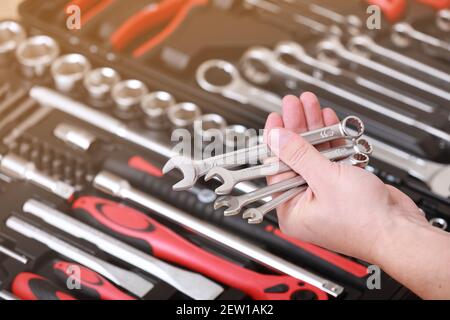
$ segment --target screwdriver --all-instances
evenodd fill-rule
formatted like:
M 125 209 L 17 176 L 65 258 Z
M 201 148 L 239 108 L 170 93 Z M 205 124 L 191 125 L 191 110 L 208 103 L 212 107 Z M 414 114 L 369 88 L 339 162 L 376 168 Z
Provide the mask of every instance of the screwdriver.
M 115 236 L 120 236 L 125 241 L 129 242 L 144 251 L 150 252 L 156 257 L 178 264 L 201 273 L 211 278 L 238 289 L 246 293 L 254 299 L 264 300 L 288 300 L 292 297 L 309 297 L 313 299 L 327 299 L 327 295 L 322 291 L 308 284 L 299 285 L 299 281 L 289 276 L 269 275 L 261 274 L 239 266 L 232 262 L 208 252 L 193 244 L 166 227 L 160 224 L 143 213 L 126 206 L 102 198 L 85 196 L 78 199 L 73 203 L 73 208 L 76 214 L 86 221 L 89 221 L 97 227 Z M 301 296 L 296 292 L 302 292 Z
M 14 279 L 11 286 L 12 293 L 21 299 L 26 300 L 77 300 L 73 296 L 65 292 L 60 289 L 47 279 L 43 277 L 33 273 L 27 272 L 22 272 L 17 275 Z
M 60 260 L 57 260 L 52 263 L 51 268 L 55 275 L 61 283 L 66 283 L 71 280 L 78 281 L 81 287 L 81 293 L 93 299 L 102 300 L 136 300 L 136 298 L 126 294 L 117 288 L 106 279 L 97 273 L 81 265 Z

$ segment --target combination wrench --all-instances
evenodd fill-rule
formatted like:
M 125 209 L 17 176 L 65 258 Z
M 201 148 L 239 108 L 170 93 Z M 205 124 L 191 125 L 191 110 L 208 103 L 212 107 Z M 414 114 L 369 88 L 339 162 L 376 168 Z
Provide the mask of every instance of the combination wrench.
M 428 92 L 445 100 L 450 101 L 450 93 L 446 91 L 415 78 L 377 62 L 371 60 L 366 57 L 355 53 L 345 48 L 341 41 L 336 37 L 330 37 L 318 43 L 316 48 L 318 52 L 318 59 L 325 61 L 335 61 L 335 59 L 330 57 L 337 56 L 351 63 L 355 63 L 364 67 L 383 74 L 386 76 L 414 87 L 422 91 Z
M 176 168 L 182 172 L 184 179 L 172 186 L 175 191 L 185 190 L 193 187 L 197 180 L 208 173 L 208 171 L 217 166 L 229 168 L 234 168 L 246 164 L 255 164 L 270 157 L 273 154 L 267 144 L 259 144 L 259 145 L 201 160 L 195 160 L 180 155 L 171 158 L 165 165 L 162 171 L 165 174 Z M 346 118 L 338 124 L 301 134 L 309 143 L 315 145 L 339 139 L 358 139 L 363 133 L 365 128 L 363 122 L 357 117 L 351 116 Z
M 274 52 L 268 49 L 264 48 L 255 47 L 246 52 L 243 57 L 243 65 L 249 67 L 257 62 L 259 72 L 263 72 L 261 67 L 265 67 L 267 76 L 270 76 L 271 74 L 280 75 L 287 79 L 299 82 L 303 82 L 314 86 L 357 104 L 364 108 L 368 109 L 410 126 L 414 127 L 430 134 L 447 142 L 450 142 L 450 134 L 433 126 L 406 115 L 400 113 L 353 93 L 348 91 L 296 69 L 282 62 L 279 56 Z
M 450 32 L 450 9 L 445 9 L 439 11 L 436 18 L 436 24 L 438 28 L 442 31 L 446 32 Z
M 236 67 L 227 61 L 219 60 L 210 60 L 201 64 L 198 68 L 196 74 L 196 79 L 198 84 L 203 90 L 221 95 L 232 100 L 248 105 L 253 105 L 266 112 L 281 112 L 281 98 L 278 96 L 272 93 L 253 86 L 242 78 Z M 215 84 L 208 80 L 208 74 L 214 70 L 222 72 L 229 81 L 225 84 Z
M 306 184 L 306 181 L 300 176 L 296 176 L 296 177 L 271 185 L 262 188 L 250 193 L 237 196 L 222 196 L 216 200 L 214 206 L 216 210 L 223 207 L 228 207 L 224 212 L 224 216 L 232 216 L 238 214 L 246 206 L 252 203 L 256 202 L 280 192 L 283 192 Z M 350 164 L 356 166 L 366 166 L 370 158 L 364 154 L 355 154 L 350 157 L 340 161 L 337 163 Z
M 261 165 L 233 171 L 222 167 L 215 167 L 209 171 L 205 177 L 205 181 L 208 181 L 214 177 L 216 177 L 224 183 L 214 191 L 219 195 L 225 195 L 231 193 L 235 185 L 243 181 L 253 180 L 286 172 L 291 171 L 290 167 L 280 161 L 277 161 Z M 364 139 L 358 139 L 351 144 L 322 151 L 321 153 L 330 160 L 333 161 L 349 157 L 356 153 L 361 153 L 369 155 L 372 153 L 373 149 L 370 143 Z

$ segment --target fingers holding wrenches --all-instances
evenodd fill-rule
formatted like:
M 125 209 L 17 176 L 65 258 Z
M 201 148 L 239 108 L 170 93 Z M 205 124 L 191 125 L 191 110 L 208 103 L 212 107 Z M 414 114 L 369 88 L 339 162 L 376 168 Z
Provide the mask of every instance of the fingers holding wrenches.
M 301 186 L 307 182 L 300 176 L 296 176 L 296 177 L 259 189 L 253 192 L 237 196 L 224 196 L 217 199 L 214 206 L 216 210 L 224 206 L 229 207 L 224 212 L 224 216 L 230 216 L 238 214 L 244 206 L 263 199 L 276 193 L 287 191 L 287 190 Z M 362 166 L 366 165 L 370 158 L 364 154 L 355 154 L 351 157 L 340 161 L 340 163 Z
M 221 155 L 202 160 L 194 160 L 181 156 L 177 156 L 170 159 L 163 168 L 163 173 L 165 174 L 176 168 L 182 172 L 184 177 L 183 180 L 174 185 L 173 189 L 177 191 L 185 190 L 191 188 L 199 178 L 207 174 L 212 168 L 217 167 L 233 168 L 245 164 L 255 164 L 270 157 L 272 154 L 267 144 L 261 144 L 256 146 L 247 148 Z M 349 139 L 351 140 L 359 138 L 364 132 L 365 127 L 362 121 L 358 118 L 350 115 L 338 124 L 331 126 L 308 132 L 302 134 L 303 138 L 313 145 L 318 145 L 323 143 L 341 139 Z
M 215 177 L 216 177 L 224 183 L 215 190 L 216 194 L 221 195 L 225 195 L 231 193 L 235 185 L 243 181 L 253 180 L 286 172 L 291 170 L 287 165 L 279 161 L 251 167 L 240 170 L 232 171 L 222 167 L 216 167 L 210 170 L 205 177 L 205 182 Z M 356 153 L 361 153 L 369 155 L 372 153 L 373 149 L 370 143 L 364 139 L 359 139 L 347 145 L 326 150 L 321 153 L 330 160 L 333 161 L 349 157 Z
M 266 214 L 277 208 L 302 193 L 307 189 L 306 184 L 305 186 L 294 188 L 285 192 L 281 195 L 277 197 L 258 208 L 251 208 L 246 210 L 243 215 L 243 219 L 248 219 L 248 223 L 253 224 L 258 224 L 262 222 Z M 358 153 L 347 159 L 343 160 L 338 163 L 346 165 L 351 165 L 364 168 L 369 163 L 369 158 L 367 154 Z

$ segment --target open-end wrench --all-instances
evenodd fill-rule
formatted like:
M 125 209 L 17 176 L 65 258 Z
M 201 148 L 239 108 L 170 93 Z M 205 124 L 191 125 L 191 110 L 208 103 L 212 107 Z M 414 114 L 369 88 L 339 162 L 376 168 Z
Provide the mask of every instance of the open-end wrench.
M 282 42 L 277 45 L 274 51 L 279 57 L 279 59 L 286 57 L 291 57 L 296 60 L 315 69 L 349 80 L 360 86 L 393 99 L 422 111 L 430 113 L 435 111 L 435 107 L 417 100 L 413 98 L 370 80 L 360 75 L 319 60 L 307 54 L 303 47 L 294 42 L 286 41 L 287 42 Z M 445 75 L 450 84 L 450 76 L 446 74 Z M 250 75 L 247 76 L 253 81 Z M 245 73 L 245 67 L 243 67 L 244 71 Z
M 205 175 L 213 168 L 217 166 L 228 168 L 233 168 L 245 164 L 255 164 L 270 157 L 272 153 L 267 144 L 261 144 L 256 146 L 247 148 L 217 156 L 201 160 L 195 160 L 181 156 L 176 156 L 170 159 L 165 165 L 163 169 L 163 173 L 167 173 L 176 168 L 180 170 L 185 178 L 173 186 L 173 190 L 185 190 L 191 188 L 199 178 Z M 357 139 L 364 133 L 364 124 L 359 118 L 351 116 L 346 118 L 338 124 L 331 126 L 308 132 L 302 134 L 302 137 L 306 139 L 311 144 L 315 145 L 339 139 Z M 356 128 L 356 132 L 352 130 Z
M 307 182 L 300 176 L 296 176 L 296 177 L 271 185 L 262 188 L 250 193 L 237 196 L 223 196 L 217 199 L 214 204 L 215 210 L 223 207 L 227 207 L 223 214 L 226 216 L 232 216 L 238 214 L 247 205 L 259 201 L 276 193 L 283 192 L 303 185 Z M 366 165 L 370 157 L 364 154 L 355 154 L 349 158 L 339 161 L 341 163 L 355 165 Z
M 274 162 L 233 171 L 222 167 L 216 167 L 210 170 L 205 177 L 205 182 L 215 177 L 224 183 L 215 190 L 216 194 L 221 195 L 225 195 L 231 193 L 235 185 L 243 181 L 253 180 L 286 172 L 292 169 L 280 161 Z M 349 157 L 356 153 L 362 153 L 370 155 L 372 152 L 372 147 L 368 141 L 364 139 L 359 139 L 349 145 L 338 147 L 323 151 L 322 154 L 327 158 L 333 161 Z
M 169 284 L 180 291 L 194 299 L 205 300 L 215 299 L 223 292 L 223 288 L 212 281 L 198 274 L 173 266 L 151 256 L 90 226 L 75 219 L 36 200 L 28 200 L 23 207 L 23 211 L 34 215 L 42 219 L 49 224 L 74 236 L 85 240 L 95 245 L 105 252 L 150 274 L 155 276 Z
M 408 174 L 424 183 L 436 194 L 444 198 L 450 197 L 450 165 L 441 164 L 417 157 L 372 138 L 366 137 L 374 147 L 373 157 L 377 159 L 392 165 L 408 172 Z
M 243 65 L 250 66 L 254 63 L 258 63 L 259 71 L 265 66 L 268 75 L 272 74 L 279 75 L 291 80 L 306 83 L 314 86 L 357 104 L 364 108 L 368 109 L 381 114 L 395 120 L 424 131 L 447 142 L 450 142 L 450 134 L 433 126 L 401 113 L 397 112 L 377 103 L 327 82 L 316 78 L 308 74 L 296 69 L 291 66 L 286 64 L 280 60 L 277 54 L 266 48 L 255 47 L 246 52 L 243 57 Z M 356 59 L 361 56 L 355 55 Z
M 148 194 L 131 187 L 128 181 L 107 172 L 101 172 L 96 177 L 93 184 L 95 188 L 101 191 L 124 200 L 128 200 L 149 210 L 154 213 L 167 219 L 177 224 L 195 232 L 232 250 L 240 253 L 270 268 L 286 274 L 312 285 L 335 297 L 339 296 L 344 291 L 342 287 L 310 272 L 276 256 L 244 240 L 240 237 L 235 236 L 226 231 L 184 212 Z
M 88 253 L 68 243 L 33 225 L 28 223 L 23 220 L 13 216 L 7 219 L 6 224 L 9 228 L 25 236 L 36 240 L 46 245 L 51 249 L 58 253 L 67 257 L 101 274 L 118 285 L 133 293 L 139 297 L 144 297 L 148 292 L 152 290 L 154 286 L 151 282 L 140 276 L 127 270 L 119 268 Z
M 330 37 L 318 43 L 317 48 L 318 54 L 318 58 L 325 61 L 331 61 L 329 56 L 337 56 L 351 63 L 355 63 L 363 66 L 364 67 L 383 74 L 386 76 L 414 87 L 422 91 L 428 92 L 445 100 L 450 101 L 450 92 L 444 90 L 418 79 L 408 75 L 382 64 L 369 59 L 359 54 L 352 52 L 344 47 L 340 40 L 336 37 Z
M 393 26 L 391 37 L 392 42 L 399 47 L 404 48 L 409 47 L 412 41 L 417 42 L 421 44 L 439 49 L 450 52 L 450 43 L 447 42 L 424 33 L 417 30 L 407 22 L 401 22 Z
M 283 204 L 287 202 L 306 190 L 308 186 L 301 186 L 287 191 L 261 206 L 257 208 L 250 208 L 243 212 L 243 219 L 248 219 L 248 223 L 253 224 L 257 224 L 262 223 L 265 215 Z M 340 163 L 345 164 L 349 164 L 363 168 L 366 167 L 369 161 L 369 156 L 361 154 L 356 154 L 355 156 L 340 162 Z
M 228 62 L 223 60 L 210 60 L 201 64 L 198 68 L 196 74 L 196 79 L 199 86 L 206 91 L 223 95 L 225 97 L 243 104 L 253 105 L 266 112 L 280 112 L 282 103 L 280 97 L 268 91 L 255 87 L 242 78 L 239 72 L 235 66 Z M 210 81 L 207 76 L 212 70 L 221 71 L 229 81 L 227 84 L 215 84 Z
M 436 24 L 438 28 L 442 31 L 446 32 L 450 32 L 450 9 L 444 9 L 439 11 L 436 20 Z
M 355 53 L 363 55 L 368 51 L 374 54 L 387 58 L 405 66 L 415 69 L 430 76 L 434 77 L 445 82 L 450 83 L 450 75 L 435 68 L 431 66 L 389 49 L 378 44 L 368 35 L 360 35 L 350 39 L 348 45 L 349 50 Z

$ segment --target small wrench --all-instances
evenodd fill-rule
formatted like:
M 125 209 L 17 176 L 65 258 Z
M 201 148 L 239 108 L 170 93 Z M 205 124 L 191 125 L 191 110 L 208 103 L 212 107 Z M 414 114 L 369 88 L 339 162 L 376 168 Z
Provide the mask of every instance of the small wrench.
M 424 33 L 417 30 L 407 22 L 397 23 L 397 24 L 393 26 L 393 32 L 391 37 L 392 42 L 399 47 L 404 48 L 409 47 L 412 41 L 414 41 L 433 47 L 447 51 L 450 51 L 450 43 L 439 39 Z
M 243 104 L 248 104 L 253 105 L 266 112 L 280 112 L 281 108 L 282 102 L 280 97 L 268 91 L 263 90 L 253 86 L 242 78 L 236 67 L 227 61 L 219 60 L 209 60 L 200 65 L 196 73 L 196 78 L 200 87 L 206 91 L 223 95 L 225 97 Z M 215 84 L 209 81 L 207 75 L 211 70 L 217 70 L 223 73 L 229 80 L 229 82 L 223 85 Z
M 267 144 L 262 144 L 255 146 L 228 153 L 202 160 L 195 160 L 182 156 L 176 156 L 170 159 L 165 165 L 162 172 L 165 174 L 177 167 L 183 174 L 183 180 L 174 185 L 173 190 L 178 191 L 185 190 L 191 188 L 199 178 L 207 174 L 213 168 L 217 166 L 228 168 L 233 168 L 245 164 L 255 164 L 270 157 L 273 154 Z M 333 141 L 339 139 L 357 139 L 362 135 L 365 129 L 362 121 L 358 117 L 351 116 L 344 119 L 341 123 L 301 134 L 310 144 L 317 145 L 326 142 Z M 356 128 L 356 131 L 352 130 Z
M 277 54 L 266 48 L 260 47 L 254 47 L 246 52 L 242 58 L 244 60 L 243 64 L 247 66 L 257 63 L 260 68 L 265 67 L 267 76 L 272 74 L 282 76 L 288 79 L 298 82 L 303 82 L 314 86 L 352 102 L 357 104 L 366 109 L 368 109 L 405 124 L 414 127 L 446 141 L 450 143 L 450 134 L 440 129 L 436 128 L 431 125 L 399 112 L 394 111 L 387 107 L 336 86 L 331 83 L 316 78 L 311 75 L 296 69 L 291 66 L 284 63 L 280 60 Z M 362 58 L 354 53 L 355 59 Z
M 225 195 L 231 193 L 235 185 L 243 181 L 253 180 L 290 171 L 290 167 L 280 161 L 270 163 L 251 167 L 240 170 L 232 171 L 222 167 L 216 167 L 210 170 L 205 177 L 205 181 L 208 181 L 214 177 L 218 177 L 224 183 L 215 190 L 216 194 L 221 195 Z M 364 139 L 359 139 L 349 145 L 343 146 L 323 151 L 322 154 L 331 161 L 335 161 L 341 159 L 349 157 L 356 153 L 361 153 L 369 155 L 373 152 L 372 146 Z
M 224 216 L 230 216 L 238 214 L 244 206 L 259 201 L 276 193 L 283 192 L 293 188 L 296 188 L 305 184 L 307 182 L 300 176 L 296 176 L 296 177 L 271 185 L 262 188 L 250 193 L 237 196 L 225 196 L 218 198 L 215 202 L 214 206 L 216 210 L 222 207 L 228 207 L 224 212 Z M 364 154 L 355 154 L 348 158 L 338 162 L 339 163 L 364 166 L 368 163 L 369 157 Z
M 248 219 L 248 223 L 253 224 L 258 224 L 262 222 L 266 214 L 274 210 L 280 206 L 306 190 L 308 186 L 302 186 L 287 191 L 270 201 L 258 208 L 250 208 L 245 211 L 243 215 L 243 219 Z M 369 159 L 367 155 L 361 154 L 356 154 L 349 158 L 339 161 L 339 163 L 344 164 L 349 164 L 363 168 L 368 164 Z

